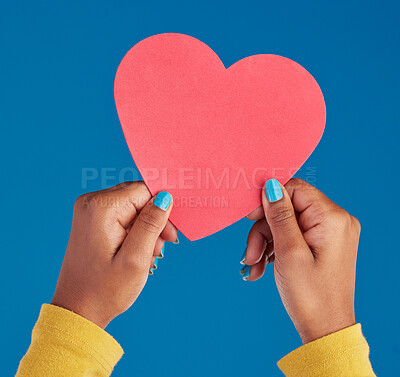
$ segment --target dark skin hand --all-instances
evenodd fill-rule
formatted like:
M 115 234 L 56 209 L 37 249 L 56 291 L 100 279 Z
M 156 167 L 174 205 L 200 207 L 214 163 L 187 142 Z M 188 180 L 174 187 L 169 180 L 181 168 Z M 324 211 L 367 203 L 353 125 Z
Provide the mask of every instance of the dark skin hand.
M 257 220 L 250 231 L 247 242 L 247 250 L 244 263 L 252 266 L 248 277 L 249 281 L 257 280 L 263 275 L 266 265 L 273 262 L 276 283 L 283 303 L 303 342 L 307 343 L 347 327 L 355 324 L 354 301 L 356 263 L 359 238 L 361 228 L 359 221 L 334 203 L 318 190 L 301 179 L 292 179 L 282 188 L 283 198 L 274 202 L 269 202 L 263 190 L 263 206 L 249 215 L 250 219 Z
M 167 220 L 173 203 L 164 211 L 153 204 L 154 199 L 142 181 L 122 184 L 103 191 L 82 195 L 75 204 L 72 227 L 69 241 L 53 299 L 51 303 L 72 311 L 88 319 L 103 328 L 114 318 L 128 309 L 138 297 L 147 281 L 150 269 L 154 265 L 155 257 L 161 257 L 161 250 L 165 241 L 173 242 L 177 240 L 177 229 Z

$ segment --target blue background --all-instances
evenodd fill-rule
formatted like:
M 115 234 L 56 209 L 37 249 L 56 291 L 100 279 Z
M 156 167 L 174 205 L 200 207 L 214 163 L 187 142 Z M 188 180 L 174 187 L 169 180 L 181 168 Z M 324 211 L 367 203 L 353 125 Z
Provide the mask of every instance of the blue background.
M 356 297 L 356 313 L 371 347 L 371 360 L 378 375 L 400 375 L 399 271 L 398 171 L 399 109 L 399 2 L 351 1 L 313 1 L 291 2 L 249 1 L 240 3 L 208 1 L 102 1 L 34 2 L 26 1 L 3 2 L 0 9 L 1 207 L 1 322 L 2 348 L 0 365 L 4 376 L 13 374 L 30 341 L 30 334 L 42 303 L 51 300 L 69 234 L 73 204 L 78 195 L 105 187 L 99 177 L 84 189 L 82 185 L 82 168 L 112 168 L 107 186 L 117 184 L 120 170 L 133 164 L 119 125 L 113 98 L 113 80 L 119 62 L 130 47 L 145 37 L 162 32 L 179 32 L 191 35 L 209 44 L 227 66 L 246 56 L 259 53 L 273 53 L 288 57 L 305 66 L 320 84 L 327 103 L 327 124 L 323 140 L 297 176 L 315 179 L 315 184 L 332 199 L 359 218 L 363 227 L 359 252 Z M 245 219 L 218 233 L 197 242 L 182 241 L 180 245 L 167 245 L 165 258 L 133 307 L 114 321 L 108 329 L 123 346 L 126 354 L 115 369 L 114 376 L 229 376 L 257 375 L 280 376 L 275 362 L 301 343 L 282 305 L 275 286 L 271 265 L 260 282 L 246 283 L 239 278 L 239 262 L 251 222 Z

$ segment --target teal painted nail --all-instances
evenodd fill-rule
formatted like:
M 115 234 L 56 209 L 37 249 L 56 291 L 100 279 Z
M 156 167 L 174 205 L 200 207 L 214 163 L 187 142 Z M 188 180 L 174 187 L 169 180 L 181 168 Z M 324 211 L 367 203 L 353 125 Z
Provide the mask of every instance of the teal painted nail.
M 242 269 L 243 273 L 242 276 L 243 274 L 243 280 L 247 281 L 250 274 L 251 268 L 252 267 L 248 265 L 244 265 L 246 266 Z
M 165 244 L 164 244 L 161 250 L 161 254 L 159 258 L 163 258 L 164 256 Z
M 240 264 L 244 265 L 245 264 L 244 261 L 246 256 L 247 248 L 248 247 L 246 247 L 241 258 Z
M 165 191 L 162 191 L 158 193 L 154 200 L 153 204 L 161 209 L 165 211 L 169 206 L 172 200 L 172 195 Z
M 176 240 L 171 243 L 175 244 L 179 244 L 179 240 L 178 236 L 177 236 Z
M 154 265 L 151 269 L 150 267 L 150 274 L 152 275 L 157 268 L 158 264 L 158 258 L 155 258 Z
M 279 182 L 275 179 L 270 179 L 265 183 L 264 188 L 266 196 L 269 202 L 274 202 L 278 201 L 283 198 L 283 193 Z
M 250 272 L 251 266 L 247 265 L 244 265 L 240 271 L 240 274 L 244 276 L 242 277 L 247 277 L 248 276 Z M 247 273 L 247 276 L 246 275 Z

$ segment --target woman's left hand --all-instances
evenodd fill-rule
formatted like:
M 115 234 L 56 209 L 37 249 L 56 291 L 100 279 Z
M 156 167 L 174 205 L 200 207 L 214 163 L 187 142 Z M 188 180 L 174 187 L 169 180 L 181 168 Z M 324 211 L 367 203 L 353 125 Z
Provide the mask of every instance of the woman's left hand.
M 172 198 L 169 193 L 161 192 L 154 199 L 143 182 L 133 182 L 121 184 L 106 190 L 82 195 L 75 204 L 71 233 L 52 304 L 72 311 L 88 319 L 103 328 L 115 317 L 128 309 L 134 302 L 142 290 L 150 273 L 155 269 L 156 258 L 163 256 L 162 251 L 165 241 L 173 242 L 177 240 L 177 230 L 168 220 L 172 207 Z

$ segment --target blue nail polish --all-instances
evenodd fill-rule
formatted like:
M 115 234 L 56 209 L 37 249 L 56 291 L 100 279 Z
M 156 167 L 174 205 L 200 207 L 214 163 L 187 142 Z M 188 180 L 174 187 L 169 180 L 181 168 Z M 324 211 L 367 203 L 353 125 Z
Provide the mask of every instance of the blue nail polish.
M 178 236 L 177 236 L 176 240 L 171 243 L 175 244 L 179 244 L 179 240 Z
M 241 258 L 240 264 L 244 264 L 242 265 L 246 264 L 244 262 L 246 256 L 247 248 L 248 247 L 246 247 Z
M 251 266 L 247 265 L 246 265 L 243 270 L 243 280 L 247 281 L 250 274 L 251 268 Z
M 270 179 L 265 183 L 264 188 L 266 196 L 269 202 L 274 202 L 278 201 L 283 198 L 283 193 L 279 182 L 275 179 Z
M 158 264 L 158 258 L 155 258 L 154 265 L 151 269 L 150 267 L 150 273 L 151 271 L 152 275 L 157 268 Z
M 164 244 L 161 250 L 161 253 L 160 258 L 163 258 L 164 256 L 164 254 L 165 244 Z
M 172 200 L 172 195 L 165 191 L 162 191 L 158 193 L 154 200 L 153 204 L 161 209 L 165 211 L 169 206 Z

